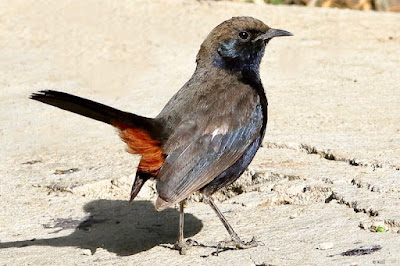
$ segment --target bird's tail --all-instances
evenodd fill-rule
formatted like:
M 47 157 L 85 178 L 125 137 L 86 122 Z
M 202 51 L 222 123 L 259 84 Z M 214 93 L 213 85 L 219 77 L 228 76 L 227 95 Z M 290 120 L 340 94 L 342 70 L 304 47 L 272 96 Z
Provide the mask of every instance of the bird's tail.
M 68 111 L 116 126 L 119 124 L 125 124 L 125 126 L 146 131 L 151 137 L 157 140 L 160 138 L 161 130 L 161 125 L 157 123 L 154 119 L 141 116 L 119 110 L 93 101 L 69 94 L 57 91 L 49 90 L 44 90 L 31 94 L 30 98 Z
M 164 154 L 161 146 L 163 141 L 162 134 L 162 125 L 157 120 L 122 111 L 93 101 L 65 93 L 51 90 L 44 90 L 30 95 L 30 98 L 83 116 L 107 123 L 119 129 L 119 134 L 122 139 L 126 143 L 128 147 L 127 151 L 134 154 L 140 154 L 142 157 L 138 167 L 138 174 L 132 189 L 133 197 L 135 196 L 149 176 L 156 176 L 160 168 L 164 162 Z

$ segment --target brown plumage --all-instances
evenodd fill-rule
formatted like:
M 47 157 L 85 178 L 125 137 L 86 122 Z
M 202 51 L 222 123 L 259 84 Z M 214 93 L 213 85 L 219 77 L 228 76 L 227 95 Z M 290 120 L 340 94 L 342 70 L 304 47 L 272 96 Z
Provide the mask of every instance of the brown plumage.
M 192 77 L 171 99 L 156 118 L 148 118 L 125 112 L 75 96 L 55 91 L 43 91 L 32 95 L 30 98 L 110 124 L 119 129 L 122 140 L 127 143 L 129 152 L 142 155 L 131 193 L 132 201 L 147 180 L 155 178 L 157 182 L 157 191 L 159 195 L 155 205 L 157 210 L 162 210 L 179 202 L 181 209 L 178 247 L 183 251 L 186 246 L 183 241 L 183 202 L 192 192 L 200 191 L 204 197 L 204 201 L 212 207 L 225 226 L 236 246 L 242 248 L 254 246 L 254 243 L 243 243 L 211 199 L 211 194 L 236 180 L 250 164 L 264 137 L 267 121 L 267 99 L 259 76 L 259 66 L 266 44 L 274 37 L 292 35 L 288 32 L 270 28 L 259 20 L 249 17 L 236 17 L 222 23 L 213 29 L 202 44 L 196 59 L 197 67 Z

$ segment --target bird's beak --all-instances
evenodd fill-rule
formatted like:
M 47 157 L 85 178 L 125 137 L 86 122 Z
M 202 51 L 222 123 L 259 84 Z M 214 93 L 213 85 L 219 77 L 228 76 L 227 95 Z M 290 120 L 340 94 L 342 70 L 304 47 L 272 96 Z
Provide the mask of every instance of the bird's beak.
M 286 36 L 293 36 L 293 34 L 287 31 L 278 29 L 274 29 L 270 28 L 266 33 L 259 36 L 255 39 L 252 41 L 255 42 L 259 40 L 263 40 L 266 42 L 267 42 L 271 39 L 275 37 Z

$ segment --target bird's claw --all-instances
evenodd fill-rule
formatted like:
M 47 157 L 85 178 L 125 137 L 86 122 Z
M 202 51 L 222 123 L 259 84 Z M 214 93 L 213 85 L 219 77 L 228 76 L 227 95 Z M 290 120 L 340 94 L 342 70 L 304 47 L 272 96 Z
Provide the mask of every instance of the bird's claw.
M 241 249 L 245 249 L 249 248 L 256 247 L 262 244 L 262 242 L 261 241 L 257 241 L 255 237 L 253 237 L 250 241 L 246 242 L 241 241 L 237 244 L 236 248 Z
M 254 236 L 250 241 L 246 242 L 243 241 L 239 239 L 235 240 L 225 241 L 219 242 L 218 247 L 223 248 L 235 247 L 237 249 L 245 249 L 255 247 L 262 243 L 259 240 L 258 242 Z
M 187 241 L 181 242 L 179 241 L 175 244 L 174 244 L 173 248 L 179 251 L 180 255 L 186 255 L 188 250 L 194 245 L 198 244 L 197 241 L 190 239 L 185 240 Z
M 259 240 L 258 242 L 254 236 L 251 241 L 245 242 L 239 239 L 233 240 L 235 239 L 233 239 L 229 241 L 222 241 L 218 243 L 217 248 L 217 250 L 212 254 L 218 256 L 218 253 L 222 251 L 238 249 L 246 249 L 256 247 L 263 244 Z

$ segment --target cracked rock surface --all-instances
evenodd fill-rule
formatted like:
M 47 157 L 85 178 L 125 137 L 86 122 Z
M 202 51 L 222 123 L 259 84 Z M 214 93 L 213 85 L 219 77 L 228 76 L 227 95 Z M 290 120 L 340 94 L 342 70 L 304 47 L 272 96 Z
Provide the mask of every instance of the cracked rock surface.
M 0 155 L 0 265 L 7 265 L 101 265 L 345 265 L 400 264 L 400 35 L 398 14 L 343 10 L 197 1 L 76 1 L 28 1 L 0 1 Z M 172 95 L 187 81 L 195 67 L 195 56 L 202 41 L 212 28 L 224 20 L 236 15 L 250 15 L 262 20 L 272 27 L 284 29 L 294 33 L 294 37 L 273 39 L 269 44 L 261 66 L 261 75 L 269 101 L 269 121 L 263 146 L 248 169 L 237 182 L 215 194 L 218 206 L 245 242 L 254 237 L 261 243 L 258 247 L 244 250 L 227 250 L 213 256 L 218 241 L 228 240 L 228 235 L 213 211 L 194 193 L 186 207 L 185 236 L 199 242 L 183 256 L 170 249 L 177 240 L 178 209 L 171 208 L 159 213 L 154 208 L 155 191 L 152 182 L 144 187 L 133 204 L 128 204 L 128 196 L 139 158 L 126 153 L 114 129 L 106 125 L 29 100 L 29 94 L 42 89 L 56 89 L 92 99 L 117 108 L 147 116 L 155 116 Z

